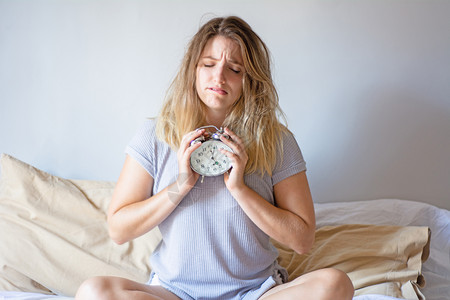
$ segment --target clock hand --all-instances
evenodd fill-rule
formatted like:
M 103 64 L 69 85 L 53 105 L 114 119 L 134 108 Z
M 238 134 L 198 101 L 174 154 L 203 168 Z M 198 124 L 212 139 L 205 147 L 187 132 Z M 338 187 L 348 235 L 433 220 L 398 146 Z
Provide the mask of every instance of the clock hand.
M 215 149 L 211 150 L 212 155 L 211 158 L 211 159 L 217 163 L 214 157 L 215 157 L 216 149 Z

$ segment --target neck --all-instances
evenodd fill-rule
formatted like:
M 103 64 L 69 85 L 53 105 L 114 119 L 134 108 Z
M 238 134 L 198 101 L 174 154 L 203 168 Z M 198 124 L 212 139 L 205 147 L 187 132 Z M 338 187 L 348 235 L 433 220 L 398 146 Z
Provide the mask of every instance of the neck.
M 217 127 L 218 128 L 222 127 L 225 119 L 226 117 L 227 116 L 221 113 L 215 113 L 209 112 L 206 117 L 206 122 L 209 123 L 205 125 L 213 125 Z

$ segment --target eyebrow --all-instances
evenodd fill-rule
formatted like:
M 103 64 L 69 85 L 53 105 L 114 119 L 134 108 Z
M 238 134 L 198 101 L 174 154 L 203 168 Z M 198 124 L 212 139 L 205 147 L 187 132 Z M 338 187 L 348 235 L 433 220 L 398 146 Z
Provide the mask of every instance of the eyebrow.
M 231 59 L 227 59 L 227 61 L 233 64 L 240 65 L 238 66 L 243 66 L 243 64 L 235 60 Z M 209 59 L 217 61 L 221 60 L 216 58 L 215 58 L 211 56 L 204 56 L 200 58 L 203 59 Z

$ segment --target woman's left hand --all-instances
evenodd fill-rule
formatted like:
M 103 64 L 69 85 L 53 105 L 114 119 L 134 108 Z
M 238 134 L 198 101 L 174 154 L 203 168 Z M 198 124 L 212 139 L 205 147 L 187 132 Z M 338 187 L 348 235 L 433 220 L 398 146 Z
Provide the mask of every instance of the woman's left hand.
M 224 178 L 225 184 L 230 192 L 234 190 L 242 188 L 245 186 L 244 179 L 245 168 L 248 160 L 248 156 L 246 152 L 244 144 L 242 140 L 228 128 L 225 128 L 225 133 L 230 136 L 231 140 L 221 136 L 221 141 L 228 145 L 232 149 L 234 153 L 224 150 L 220 151 L 227 156 L 231 161 L 232 167 L 229 171 L 224 174 Z

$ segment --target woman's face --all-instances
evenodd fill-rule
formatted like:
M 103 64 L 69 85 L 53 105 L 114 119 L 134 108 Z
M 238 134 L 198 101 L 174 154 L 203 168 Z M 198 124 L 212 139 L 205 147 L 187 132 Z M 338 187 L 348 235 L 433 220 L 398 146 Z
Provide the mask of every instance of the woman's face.
M 199 97 L 207 108 L 207 120 L 211 122 L 216 121 L 222 122 L 233 104 L 238 100 L 242 92 L 244 67 L 239 45 L 234 41 L 228 38 L 221 36 L 215 36 L 208 41 L 204 48 L 199 60 L 196 71 L 196 89 Z

